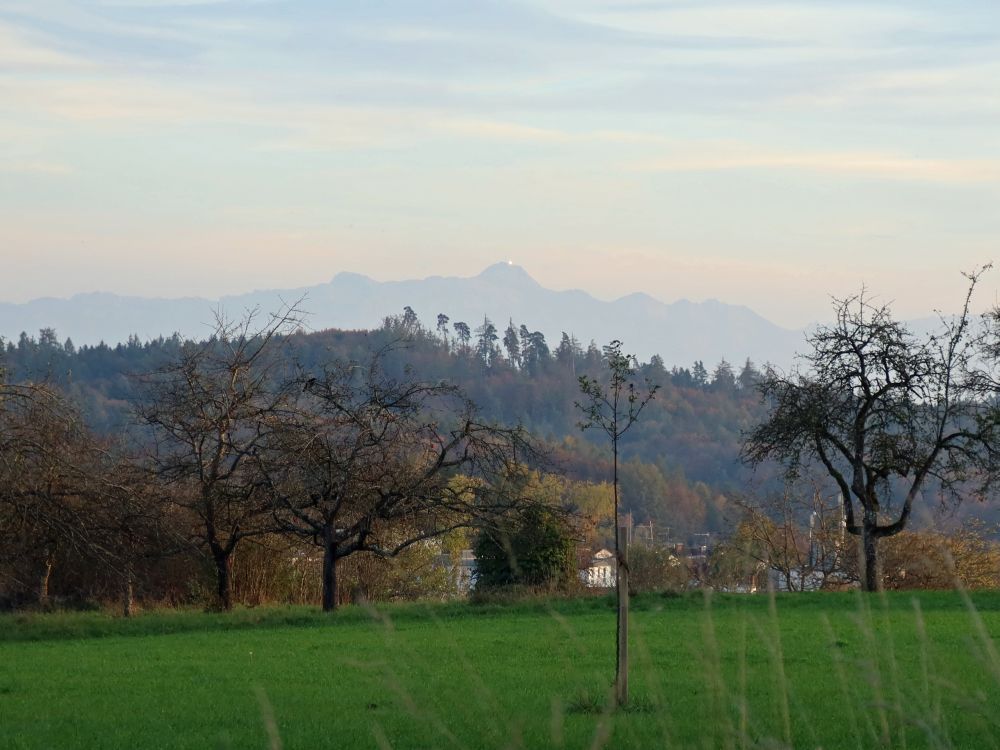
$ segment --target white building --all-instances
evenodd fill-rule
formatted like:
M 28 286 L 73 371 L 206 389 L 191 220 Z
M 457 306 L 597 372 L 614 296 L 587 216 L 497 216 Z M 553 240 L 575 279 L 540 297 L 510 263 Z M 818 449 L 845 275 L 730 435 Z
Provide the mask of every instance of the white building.
M 588 567 L 580 571 L 581 580 L 589 587 L 600 588 L 613 588 L 616 584 L 616 571 L 617 567 L 614 552 L 606 549 L 602 549 L 594 554 Z

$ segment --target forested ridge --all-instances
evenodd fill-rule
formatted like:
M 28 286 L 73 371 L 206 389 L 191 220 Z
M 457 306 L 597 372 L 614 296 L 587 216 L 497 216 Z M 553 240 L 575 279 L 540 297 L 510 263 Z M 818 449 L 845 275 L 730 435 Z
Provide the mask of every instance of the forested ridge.
M 524 324 L 510 322 L 502 327 L 487 319 L 474 326 L 439 315 L 435 331 L 423 327 L 409 308 L 399 315 L 387 317 L 380 328 L 370 331 L 301 331 L 285 336 L 289 363 L 308 370 L 332 361 L 366 362 L 378 351 L 387 374 L 458 384 L 479 407 L 484 417 L 511 425 L 520 423 L 548 445 L 554 468 L 573 479 L 603 483 L 610 475 L 609 459 L 594 438 L 578 429 L 579 375 L 597 376 L 604 365 L 601 343 L 583 344 L 567 333 L 554 343 Z M 667 368 L 659 355 L 639 364 L 638 374 L 661 387 L 636 429 L 623 442 L 622 490 L 624 510 L 634 512 L 636 522 L 652 521 L 678 535 L 725 529 L 728 494 L 743 491 L 751 473 L 739 462 L 740 433 L 765 413 L 755 388 L 760 372 L 749 360 L 736 367 L 727 362 Z M 55 330 L 43 329 L 37 336 L 22 334 L 17 342 L 5 342 L 2 363 L 11 382 L 46 381 L 66 392 L 81 408 L 91 428 L 106 434 L 138 429 L 133 416 L 138 382 L 176 357 L 186 343 L 178 335 L 143 342 L 134 337 L 124 344 L 75 347 L 71 340 L 61 341 Z
M 754 471 L 744 462 L 747 437 L 775 412 L 760 396 L 787 376 L 749 362 L 666 368 L 661 356 L 642 363 L 622 353 L 620 341 L 582 344 L 565 333 L 555 345 L 524 324 L 452 323 L 442 314 L 435 329 L 425 328 L 410 308 L 368 331 L 306 331 L 294 305 L 277 313 L 249 313 L 238 321 L 217 320 L 215 335 L 202 342 L 171 338 L 77 347 L 47 329 L 3 345 L 0 436 L 1 517 L 0 605 L 45 604 L 51 596 L 89 601 L 120 597 L 125 613 L 134 601 L 207 602 L 227 610 L 236 603 L 321 600 L 325 610 L 359 595 L 374 600 L 453 594 L 460 589 L 462 553 L 494 533 L 513 541 L 524 530 L 560 541 L 548 549 L 562 572 L 587 566 L 596 550 L 614 547 L 615 518 L 628 513 L 659 555 L 679 544 L 713 549 L 710 573 L 718 586 L 754 578 L 761 559 L 777 571 L 795 553 L 809 554 L 817 511 L 841 562 L 843 527 L 836 487 L 802 461 L 785 466 L 753 453 Z M 604 386 L 617 363 L 628 376 L 623 398 L 643 401 L 642 416 L 611 449 L 586 404 L 596 393 L 611 408 Z M 994 425 L 990 401 L 962 400 L 958 406 L 983 410 L 983 429 Z M 886 550 L 916 548 L 909 535 Z M 942 495 L 933 476 L 925 499 Z M 990 554 L 992 549 L 978 532 L 970 538 Z M 856 570 L 840 565 L 837 574 L 856 579 Z M 659 572 L 677 572 L 663 555 Z M 914 412 L 920 419 L 933 414 L 917 403 Z M 809 382 L 795 372 L 788 388 Z

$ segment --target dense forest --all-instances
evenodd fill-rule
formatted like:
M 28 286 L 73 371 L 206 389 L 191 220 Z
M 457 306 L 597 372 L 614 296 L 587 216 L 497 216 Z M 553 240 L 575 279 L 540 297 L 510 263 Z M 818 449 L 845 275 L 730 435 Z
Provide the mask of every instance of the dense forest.
M 592 341 L 585 346 L 567 333 L 555 344 L 527 325 L 510 322 L 503 328 L 486 319 L 475 326 L 439 314 L 436 330 L 423 328 L 410 308 L 385 319 L 379 330 L 298 332 L 283 337 L 288 365 L 306 371 L 333 361 L 366 363 L 377 353 L 388 374 L 456 384 L 477 404 L 484 417 L 509 425 L 520 424 L 548 445 L 553 469 L 576 481 L 603 482 L 610 476 L 609 456 L 596 435 L 581 433 L 578 426 L 579 375 L 600 376 L 604 366 L 602 346 Z M 727 496 L 744 490 L 752 475 L 738 460 L 741 432 L 761 418 L 764 411 L 754 385 L 761 374 L 750 360 L 736 368 L 726 361 L 666 369 L 663 358 L 655 356 L 648 362 L 638 364 L 638 375 L 659 386 L 657 396 L 622 445 L 623 508 L 639 523 L 653 521 L 658 528 L 681 539 L 692 533 L 719 532 L 728 526 Z M 90 427 L 105 435 L 137 429 L 134 406 L 139 381 L 174 359 L 186 343 L 178 336 L 142 342 L 135 337 L 123 344 L 74 347 L 72 340 L 60 341 L 56 331 L 44 328 L 36 337 L 25 333 L 4 345 L 3 365 L 11 382 L 47 382 L 60 388 L 80 407 Z

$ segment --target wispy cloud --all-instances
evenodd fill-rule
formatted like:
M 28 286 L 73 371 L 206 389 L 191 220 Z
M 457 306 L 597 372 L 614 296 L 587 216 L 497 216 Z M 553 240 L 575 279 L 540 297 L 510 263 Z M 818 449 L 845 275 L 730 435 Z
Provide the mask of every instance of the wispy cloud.
M 854 267 L 865 267 L 876 254 L 898 257 L 948 241 L 952 263 L 993 247 L 1000 225 L 995 209 L 1000 187 L 1000 5 L 981 0 L 951 2 L 739 0 L 387 0 L 376 2 L 296 0 L 5 0 L 0 15 L 0 241 L 56 266 L 81 245 L 106 246 L 104 274 L 132 262 L 136 278 L 148 278 L 136 246 L 162 256 L 183 245 L 190 263 L 219 243 L 221 256 L 251 246 L 261 265 L 276 247 L 303 278 L 336 248 L 323 273 L 337 271 L 337 258 L 351 257 L 359 270 L 389 275 L 393 259 L 415 252 L 478 266 L 480 254 L 548 253 L 562 260 L 585 246 L 606 270 L 640 247 L 665 269 L 649 276 L 669 292 L 670 258 L 704 258 L 705 268 L 735 268 L 733 288 L 747 278 L 772 289 L 761 298 L 786 299 L 773 291 L 797 276 L 803 246 L 852 247 Z M 624 264 L 592 282 L 627 291 L 643 266 Z M 71 226 L 74 243 L 42 230 L 45 225 Z M 0 299 L 21 281 L 0 281 Z
M 97 0 L 97 6 L 114 8 L 184 8 L 202 6 L 215 6 L 231 4 L 238 4 L 247 0 Z M 256 0 L 261 3 L 266 0 Z
M 790 105 L 802 108 L 811 106 L 859 112 L 880 113 L 890 111 L 910 115 L 917 111 L 929 119 L 990 117 L 1000 116 L 1000 88 L 996 85 L 1000 77 L 1000 61 L 990 60 L 916 66 L 902 65 L 888 70 L 858 71 L 833 82 L 822 91 L 798 93 L 787 100 Z
M 951 184 L 1000 183 L 1000 161 L 922 158 L 893 153 L 841 151 L 783 151 L 760 149 L 752 145 L 714 144 L 692 144 L 685 152 L 629 164 L 630 169 L 641 172 L 686 172 L 740 170 L 795 170 L 827 175 L 836 175 Z
M 59 51 L 46 43 L 36 35 L 32 35 L 12 25 L 0 22 L 0 71 L 13 72 L 88 69 L 93 67 L 85 59 Z
M 72 81 L 0 79 L 0 110 L 46 115 L 71 122 L 111 121 L 120 123 L 137 122 L 152 122 L 164 125 L 185 121 L 210 120 L 224 109 L 220 101 L 211 99 L 208 95 L 166 84 L 149 84 L 141 79 L 82 77 Z
M 15 174 L 28 174 L 52 176 L 63 176 L 71 174 L 75 171 L 71 165 L 53 161 L 8 159 L 0 157 L 0 172 Z
M 511 142 L 558 143 L 570 143 L 580 138 L 566 131 L 548 128 L 536 127 L 517 123 L 492 120 L 464 118 L 439 118 L 432 123 L 437 129 L 463 136 Z

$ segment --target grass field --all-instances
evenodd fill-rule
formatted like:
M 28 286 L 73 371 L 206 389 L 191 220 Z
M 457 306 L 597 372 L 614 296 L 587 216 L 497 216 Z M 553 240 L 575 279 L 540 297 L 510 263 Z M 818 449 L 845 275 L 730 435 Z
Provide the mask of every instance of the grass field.
M 0 748 L 233 747 L 338 748 L 621 747 L 972 748 L 1000 746 L 1000 593 L 973 594 L 970 602 L 955 592 L 875 596 L 847 593 L 768 596 L 645 596 L 633 603 L 633 705 L 625 712 L 609 712 L 606 701 L 613 674 L 614 612 L 609 599 L 584 599 L 508 606 L 404 605 L 369 610 L 349 607 L 332 617 L 304 609 L 249 610 L 226 614 L 152 612 L 126 621 L 95 613 L 0 617 Z

